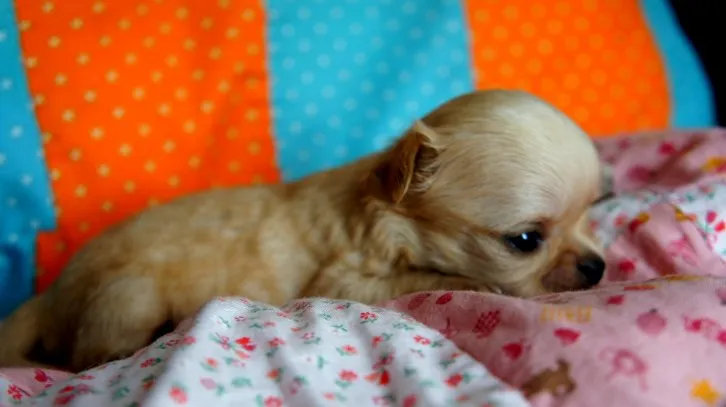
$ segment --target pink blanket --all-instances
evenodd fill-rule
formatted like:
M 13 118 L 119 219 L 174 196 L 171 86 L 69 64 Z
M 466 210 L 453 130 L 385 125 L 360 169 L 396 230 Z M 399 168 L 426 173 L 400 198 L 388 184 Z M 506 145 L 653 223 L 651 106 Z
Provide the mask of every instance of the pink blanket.
M 418 293 L 387 303 L 387 307 L 406 312 L 429 327 L 434 328 L 496 376 L 516 388 L 535 406 L 726 406 L 726 306 L 726 179 L 726 131 L 717 130 L 632 137 L 599 142 L 603 159 L 613 167 L 615 198 L 598 205 L 593 211 L 596 230 L 607 247 L 608 276 L 598 290 L 546 296 L 531 301 L 486 294 L 463 292 Z M 43 390 L 54 379 L 59 381 L 44 392 L 60 392 L 72 377 L 58 372 L 21 370 L 0 372 L 6 379 L 0 381 L 0 403 L 17 403 Z

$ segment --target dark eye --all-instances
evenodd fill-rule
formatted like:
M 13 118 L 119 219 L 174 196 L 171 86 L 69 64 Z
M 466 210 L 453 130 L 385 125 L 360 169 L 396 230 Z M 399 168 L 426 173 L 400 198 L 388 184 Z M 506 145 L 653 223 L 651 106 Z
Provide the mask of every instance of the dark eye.
M 504 238 L 508 245 L 512 248 L 523 253 L 533 253 L 539 249 L 543 241 L 543 236 L 539 231 L 533 230 L 516 235 L 505 236 Z

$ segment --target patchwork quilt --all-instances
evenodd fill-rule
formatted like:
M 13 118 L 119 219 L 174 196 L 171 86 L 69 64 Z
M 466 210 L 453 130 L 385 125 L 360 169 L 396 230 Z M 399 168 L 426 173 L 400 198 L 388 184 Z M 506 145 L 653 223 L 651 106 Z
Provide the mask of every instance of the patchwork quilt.
M 78 247 L 110 225 L 151 205 L 209 187 L 291 180 L 344 163 L 384 147 L 412 121 L 448 98 L 476 88 L 519 88 L 538 94 L 565 111 L 595 137 L 630 131 L 714 124 L 707 82 L 667 3 L 658 0 L 506 1 L 444 0 L 406 1 L 320 0 L 300 1 L 184 0 L 0 0 L 0 309 L 0 318 L 37 290 L 46 289 Z

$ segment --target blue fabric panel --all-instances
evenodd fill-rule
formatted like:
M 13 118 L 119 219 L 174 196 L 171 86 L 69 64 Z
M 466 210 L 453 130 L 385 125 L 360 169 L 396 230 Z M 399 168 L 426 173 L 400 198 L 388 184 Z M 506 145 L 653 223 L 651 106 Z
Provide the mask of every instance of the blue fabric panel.
M 711 86 L 702 68 L 698 57 L 687 38 L 682 31 L 674 13 L 667 1 L 663 0 L 641 0 L 641 5 L 649 25 L 664 58 L 668 75 L 672 109 L 671 118 L 671 126 L 678 128 L 689 128 L 714 126 L 716 122 L 714 101 L 711 91 Z
M 278 151 L 278 160 L 284 180 L 296 179 L 316 171 L 336 166 L 385 147 L 416 119 L 447 99 L 473 89 L 472 66 L 469 56 L 470 46 L 462 2 L 458 0 L 315 0 L 307 1 L 285 0 L 267 0 L 269 55 L 272 89 L 274 133 Z
M 18 31 L 12 0 L 0 0 L 0 318 L 4 317 L 21 302 L 25 300 L 33 293 L 35 272 L 34 267 L 36 237 L 38 230 L 53 228 L 55 224 L 50 185 L 43 155 L 41 135 L 34 116 L 33 107 L 22 62 Z

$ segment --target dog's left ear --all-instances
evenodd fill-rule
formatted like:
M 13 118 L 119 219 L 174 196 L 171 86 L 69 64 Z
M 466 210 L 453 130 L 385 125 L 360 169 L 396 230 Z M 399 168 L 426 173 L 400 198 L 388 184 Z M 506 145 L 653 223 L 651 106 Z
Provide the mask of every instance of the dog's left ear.
M 383 161 L 376 171 L 377 176 L 387 198 L 397 205 L 408 195 L 425 191 L 429 187 L 438 167 L 438 158 L 440 151 L 440 136 L 431 128 L 421 121 L 416 121 L 408 131 L 384 156 Z

